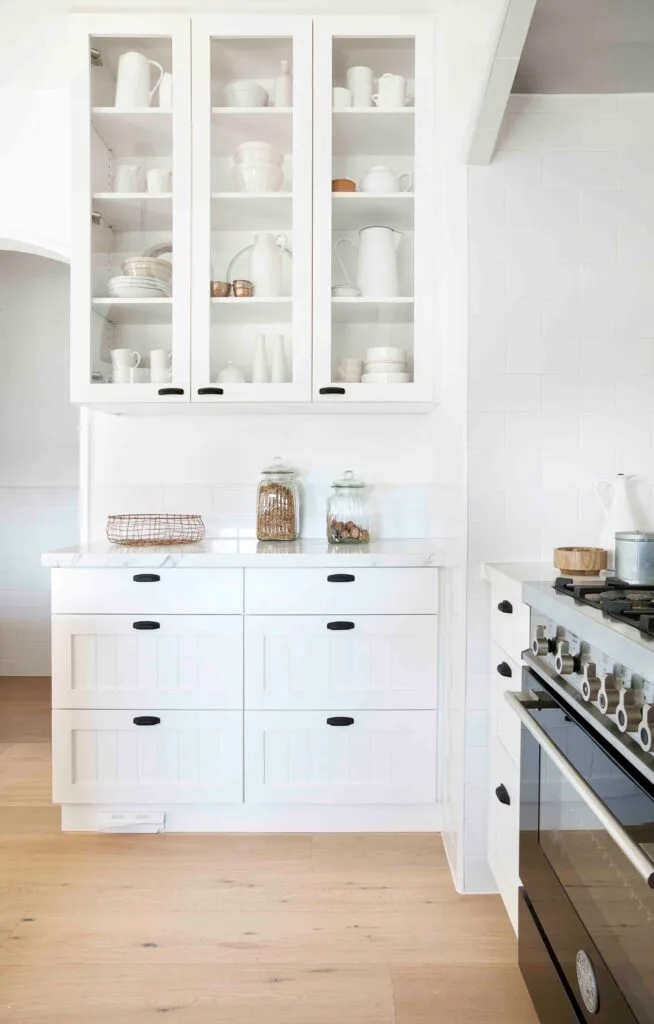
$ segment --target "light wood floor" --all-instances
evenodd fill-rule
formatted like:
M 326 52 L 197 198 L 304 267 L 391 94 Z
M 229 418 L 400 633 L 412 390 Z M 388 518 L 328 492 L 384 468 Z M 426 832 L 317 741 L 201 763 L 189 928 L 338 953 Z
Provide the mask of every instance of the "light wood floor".
M 0 1020 L 46 1024 L 141 1024 L 171 1013 L 171 1020 L 196 1024 L 341 1024 L 533 1024 L 536 1020 L 516 964 L 516 943 L 498 897 L 459 897 L 453 888 L 438 835 L 114 836 L 59 833 L 57 811 L 49 805 L 49 680 L 0 678 Z

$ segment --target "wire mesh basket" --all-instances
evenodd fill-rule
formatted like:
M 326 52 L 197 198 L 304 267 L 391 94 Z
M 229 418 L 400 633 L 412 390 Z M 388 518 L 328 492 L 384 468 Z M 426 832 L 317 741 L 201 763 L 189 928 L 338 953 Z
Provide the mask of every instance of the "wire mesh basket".
M 106 534 L 109 541 L 116 544 L 126 546 L 150 546 L 176 544 L 190 544 L 202 540 L 205 534 L 205 528 L 201 515 L 189 514 L 125 514 L 123 515 L 112 515 L 107 518 Z

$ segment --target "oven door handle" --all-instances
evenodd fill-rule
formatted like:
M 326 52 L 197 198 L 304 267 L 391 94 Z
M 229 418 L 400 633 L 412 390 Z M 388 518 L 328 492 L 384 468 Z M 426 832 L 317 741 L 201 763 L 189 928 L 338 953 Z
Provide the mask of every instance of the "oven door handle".
M 604 804 L 585 780 L 563 754 L 541 726 L 532 717 L 526 708 L 538 706 L 532 695 L 505 691 L 504 697 L 523 725 L 578 794 L 586 805 L 597 817 L 606 831 L 650 888 L 654 888 L 654 864 L 641 848 L 629 835 L 620 822 Z

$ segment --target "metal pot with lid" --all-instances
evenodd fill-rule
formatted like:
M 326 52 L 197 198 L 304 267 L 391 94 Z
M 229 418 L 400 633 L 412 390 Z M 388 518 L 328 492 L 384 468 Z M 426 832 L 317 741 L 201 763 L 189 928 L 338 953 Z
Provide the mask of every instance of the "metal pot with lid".
M 615 533 L 615 574 L 618 579 L 630 585 L 654 585 L 654 533 L 638 531 L 625 531 Z

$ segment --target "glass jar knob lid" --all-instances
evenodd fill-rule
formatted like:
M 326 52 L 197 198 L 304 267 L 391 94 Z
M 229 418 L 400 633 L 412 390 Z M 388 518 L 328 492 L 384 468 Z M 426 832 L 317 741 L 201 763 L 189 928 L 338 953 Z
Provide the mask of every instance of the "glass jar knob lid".
M 332 486 L 338 488 L 361 488 L 365 487 L 364 481 L 356 477 L 355 476 L 352 470 L 346 470 L 341 478 L 333 481 Z
M 280 456 L 276 456 L 270 466 L 265 467 L 262 471 L 263 474 L 294 474 L 295 470 L 292 468 L 284 464 Z

